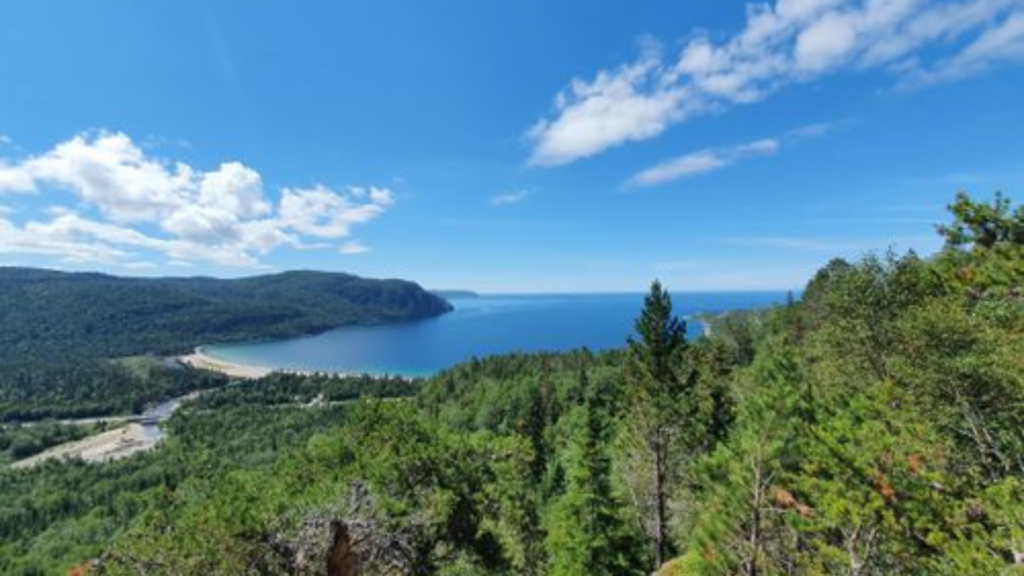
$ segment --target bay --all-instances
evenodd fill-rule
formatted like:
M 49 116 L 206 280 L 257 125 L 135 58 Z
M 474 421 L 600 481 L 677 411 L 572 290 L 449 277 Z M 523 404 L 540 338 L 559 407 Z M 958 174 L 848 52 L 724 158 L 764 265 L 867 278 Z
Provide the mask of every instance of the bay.
M 596 351 L 624 346 L 628 337 L 634 334 L 633 324 L 641 308 L 644 294 L 620 294 L 482 295 L 478 297 L 450 299 L 455 311 L 438 317 L 420 321 L 386 325 L 345 327 L 313 336 L 268 342 L 205 345 L 201 352 L 215 359 L 233 363 L 283 370 L 428 376 L 446 367 L 477 357 L 517 352 L 562 351 L 584 347 Z M 673 293 L 675 314 L 688 319 L 688 337 L 700 336 L 703 327 L 693 318 L 695 314 L 764 307 L 785 302 L 786 292 Z

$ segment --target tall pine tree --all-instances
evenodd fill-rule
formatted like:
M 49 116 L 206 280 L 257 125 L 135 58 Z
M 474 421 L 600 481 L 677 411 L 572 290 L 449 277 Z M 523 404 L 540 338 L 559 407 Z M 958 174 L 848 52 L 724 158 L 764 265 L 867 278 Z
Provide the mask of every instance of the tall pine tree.
M 668 558 L 667 519 L 667 502 L 669 494 L 669 449 L 679 422 L 683 388 L 676 373 L 675 367 L 685 347 L 685 324 L 673 314 L 671 296 L 656 279 L 645 299 L 643 310 L 636 322 L 636 330 L 641 340 L 629 339 L 630 359 L 627 371 L 633 402 L 631 418 L 638 432 L 643 438 L 653 460 L 653 518 L 652 527 L 656 569 Z

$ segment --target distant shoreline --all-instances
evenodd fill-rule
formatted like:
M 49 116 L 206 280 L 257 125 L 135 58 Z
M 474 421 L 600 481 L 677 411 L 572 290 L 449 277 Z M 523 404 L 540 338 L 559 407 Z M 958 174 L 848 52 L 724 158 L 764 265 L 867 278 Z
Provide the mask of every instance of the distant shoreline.
M 229 362 L 209 356 L 203 352 L 203 346 L 196 348 L 192 354 L 177 356 L 177 360 L 182 363 L 193 368 L 218 372 L 234 378 L 251 379 L 258 379 L 266 376 L 274 372 L 280 372 L 281 370 L 266 367 Z
M 406 378 L 401 376 L 393 375 L 352 372 L 305 370 L 276 368 L 232 362 L 213 357 L 203 352 L 203 346 L 198 346 L 192 354 L 177 356 L 176 361 L 193 368 L 217 372 L 233 378 L 248 379 L 259 379 L 274 373 L 288 374 L 304 376 L 321 375 L 341 377 L 368 376 L 375 379 L 387 377 Z

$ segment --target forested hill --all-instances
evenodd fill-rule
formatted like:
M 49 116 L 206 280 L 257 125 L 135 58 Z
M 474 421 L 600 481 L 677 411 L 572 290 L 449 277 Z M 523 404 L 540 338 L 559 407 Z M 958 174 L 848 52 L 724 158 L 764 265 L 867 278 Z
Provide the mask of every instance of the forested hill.
M 0 268 L 0 360 L 16 361 L 20 357 L 110 357 L 153 352 L 166 353 L 186 351 L 199 344 L 219 341 L 281 337 L 313 333 L 345 325 L 392 322 L 436 316 L 451 310 L 448 302 L 409 281 L 364 279 L 350 274 L 301 271 L 237 279 L 191 278 L 126 278 L 94 273 L 70 273 L 30 268 Z
M 719 317 L 711 334 L 688 342 L 666 289 L 655 282 L 636 320 L 638 338 L 614 352 L 514 355 L 476 360 L 450 368 L 426 382 L 413 401 L 368 401 L 347 407 L 343 420 L 304 431 L 296 426 L 316 421 L 309 411 L 290 425 L 291 445 L 258 469 L 248 459 L 273 445 L 253 428 L 246 447 L 226 450 L 222 440 L 202 441 L 202 430 L 245 429 L 253 419 L 286 418 L 273 399 L 316 394 L 294 378 L 213 392 L 202 401 L 239 410 L 234 418 L 201 407 L 175 417 L 178 428 L 160 456 L 173 464 L 181 484 L 160 483 L 161 469 L 134 475 L 164 489 L 152 513 L 140 514 L 106 546 L 83 545 L 73 557 L 65 552 L 69 535 L 97 533 L 87 521 L 114 517 L 120 505 L 94 489 L 94 509 L 68 520 L 18 532 L 10 550 L 32 550 L 8 565 L 11 574 L 28 574 L 33 559 L 66 555 L 59 569 L 99 554 L 99 575 L 196 575 L 589 576 L 983 576 L 1021 574 L 1024 537 L 1024 209 L 1001 197 L 986 205 L 961 196 L 952 204 L 953 222 L 940 228 L 946 247 L 930 259 L 910 253 L 831 261 L 813 277 L 799 299 L 775 309 Z M 5 485 L 0 474 L 0 493 L 22 494 L 50 479 L 17 478 Z M 44 506 L 5 504 L 0 505 L 34 520 L 44 515 Z M 171 450 L 194 455 L 205 444 L 214 456 L 207 460 L 176 457 Z M 70 518 L 48 493 L 55 518 Z M 131 502 L 122 489 L 115 500 Z
M 1022 574 L 1024 547 L 1024 209 L 1001 197 L 983 204 L 960 195 L 951 206 L 952 222 L 939 228 L 946 246 L 929 259 L 910 253 L 831 261 L 816 273 L 798 299 L 773 309 L 718 316 L 710 333 L 689 341 L 666 288 L 655 282 L 637 315 L 637 338 L 614 351 L 524 354 L 477 359 L 447 369 L 422 384 L 396 380 L 275 374 L 253 383 L 193 382 L 192 388 L 216 388 L 174 414 L 160 450 L 98 467 L 69 461 L 26 470 L 0 469 L 0 574 L 7 576 L 86 574 L 101 576 L 580 576 L 985 576 Z M 11 455 L 77 430 L 51 426 L 13 429 L 8 435 Z M 34 393 L 9 401 L 14 409 L 35 401 L 41 414 L 55 395 Z M 197 370 L 169 376 L 153 373 L 161 389 L 173 389 Z M 386 398 L 348 403 L 362 393 Z

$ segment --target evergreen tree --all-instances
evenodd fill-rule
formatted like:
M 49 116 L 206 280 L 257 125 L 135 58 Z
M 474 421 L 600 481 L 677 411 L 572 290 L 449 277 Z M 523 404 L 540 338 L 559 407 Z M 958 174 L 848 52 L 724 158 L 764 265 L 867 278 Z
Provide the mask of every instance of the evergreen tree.
M 795 555 L 794 532 L 787 527 L 787 515 L 812 516 L 814 512 L 786 487 L 785 469 L 795 458 L 800 407 L 798 368 L 792 352 L 782 349 L 767 355 L 754 365 L 755 381 L 740 409 L 736 428 L 731 438 L 698 463 L 694 476 L 701 488 L 693 497 L 699 504 L 686 544 L 688 551 L 683 563 L 690 572 L 703 575 L 738 574 L 753 576 L 783 572 Z
M 669 494 L 669 451 L 682 416 L 680 403 L 683 387 L 677 375 L 676 366 L 685 347 L 685 324 L 673 314 L 671 296 L 656 279 L 652 285 L 636 324 L 640 340 L 629 339 L 630 359 L 627 371 L 627 378 L 633 387 L 630 392 L 633 402 L 631 417 L 636 430 L 642 437 L 653 461 L 652 495 L 653 501 L 653 534 L 656 569 L 668 558 L 667 520 L 667 501 Z
M 612 391 L 600 384 L 590 385 L 586 373 L 582 371 L 580 388 L 586 392 L 584 404 L 571 413 L 573 437 L 567 454 L 565 491 L 552 504 L 547 520 L 548 537 L 545 543 L 550 555 L 548 574 L 552 576 L 613 576 L 637 573 L 637 564 L 631 554 L 634 544 L 621 516 L 622 503 L 614 496 L 611 478 L 611 460 L 608 450 L 614 431 L 614 422 L 611 414 Z

